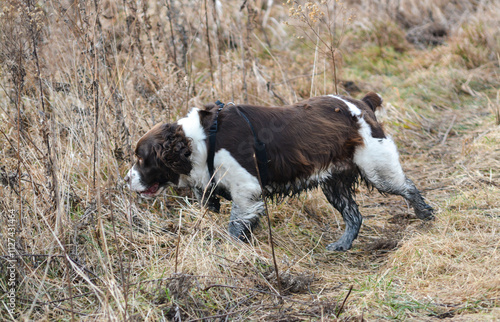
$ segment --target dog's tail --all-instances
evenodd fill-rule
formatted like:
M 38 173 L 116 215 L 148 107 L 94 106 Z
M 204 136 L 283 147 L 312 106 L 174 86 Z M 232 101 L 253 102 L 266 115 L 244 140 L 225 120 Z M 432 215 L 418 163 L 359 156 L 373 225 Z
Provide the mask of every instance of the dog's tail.
M 374 92 L 370 92 L 365 95 L 365 97 L 361 100 L 365 103 L 371 108 L 373 112 L 375 112 L 377 108 L 381 106 L 383 101 L 381 97 L 381 96 Z

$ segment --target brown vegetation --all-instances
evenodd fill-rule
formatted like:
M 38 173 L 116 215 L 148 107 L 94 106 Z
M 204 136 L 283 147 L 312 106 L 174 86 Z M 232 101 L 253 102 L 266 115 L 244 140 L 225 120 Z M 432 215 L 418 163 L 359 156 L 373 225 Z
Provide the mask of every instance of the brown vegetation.
M 497 320 L 500 316 L 500 149 L 500 4 L 496 0 L 420 1 L 330 1 L 274 3 L 270 1 L 69 1 L 6 0 L 0 3 L 0 299 L 0 320 L 279 320 L 427 320 L 449 318 L 456 320 Z M 379 117 L 398 144 L 404 168 L 437 211 L 436 220 L 427 224 L 417 220 L 400 197 L 384 197 L 361 186 L 357 199 L 366 220 L 351 252 L 331 253 L 323 247 L 338 237 L 341 220 L 318 190 L 269 207 L 282 293 L 278 291 L 266 229 L 258 230 L 253 244 L 234 242 L 226 232 L 229 204 L 224 202 L 220 216 L 199 209 L 188 191 L 171 191 L 153 201 L 142 200 L 125 189 L 122 177 L 130 165 L 134 142 L 154 124 L 178 119 L 192 107 L 219 100 L 264 105 L 278 105 L 336 91 L 335 77 L 339 93 L 359 98 L 372 89 L 383 96 L 386 110 Z M 10 267 L 15 267 L 15 309 L 8 312 Z M 330 7 L 334 26 L 306 10 L 325 10 Z M 292 19 L 299 4 L 315 23 Z M 323 45 L 316 36 L 327 37 Z M 341 15 L 333 8 L 348 10 Z

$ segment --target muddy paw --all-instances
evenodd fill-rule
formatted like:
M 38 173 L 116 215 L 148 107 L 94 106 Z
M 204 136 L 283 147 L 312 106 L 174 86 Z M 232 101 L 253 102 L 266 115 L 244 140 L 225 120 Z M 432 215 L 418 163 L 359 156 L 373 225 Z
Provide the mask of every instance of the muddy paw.
M 415 209 L 415 213 L 418 218 L 424 220 L 432 220 L 434 217 L 434 210 L 431 206 L 427 205 L 425 205 L 425 207 L 421 209 Z
M 326 249 L 330 251 L 345 251 L 349 250 L 352 246 L 352 243 L 337 241 L 326 246 Z
M 231 236 L 238 240 L 248 243 L 250 240 L 252 232 L 251 231 L 251 227 L 243 222 L 237 221 L 231 221 L 229 224 L 229 232 Z

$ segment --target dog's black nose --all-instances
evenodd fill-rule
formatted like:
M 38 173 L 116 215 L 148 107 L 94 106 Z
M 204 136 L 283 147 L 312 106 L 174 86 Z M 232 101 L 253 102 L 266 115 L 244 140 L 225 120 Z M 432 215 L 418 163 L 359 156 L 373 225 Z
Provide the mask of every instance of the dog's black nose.
M 130 183 L 130 178 L 128 174 L 127 174 L 124 179 L 124 180 L 126 183 Z

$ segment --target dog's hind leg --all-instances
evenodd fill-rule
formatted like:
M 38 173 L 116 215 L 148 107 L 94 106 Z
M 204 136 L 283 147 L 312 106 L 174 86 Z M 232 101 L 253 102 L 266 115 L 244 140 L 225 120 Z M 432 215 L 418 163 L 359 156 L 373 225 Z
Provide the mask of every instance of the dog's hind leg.
M 345 223 L 345 231 L 338 241 L 330 244 L 325 247 L 329 250 L 336 251 L 345 251 L 351 249 L 353 240 L 358 236 L 362 221 L 362 218 L 357 205 L 353 198 L 354 184 L 357 178 L 356 174 L 348 173 L 334 174 L 333 175 L 320 184 L 327 199 L 332 205 L 336 209 L 340 212 Z
M 354 155 L 354 162 L 358 167 L 364 179 L 370 183 L 381 192 L 393 194 L 402 196 L 407 199 L 414 209 L 417 217 L 424 220 L 429 220 L 433 218 L 433 209 L 424 200 L 419 191 L 411 180 L 406 177 L 400 164 L 397 149 L 393 141 L 389 138 L 365 138 L 365 144 L 357 149 Z

